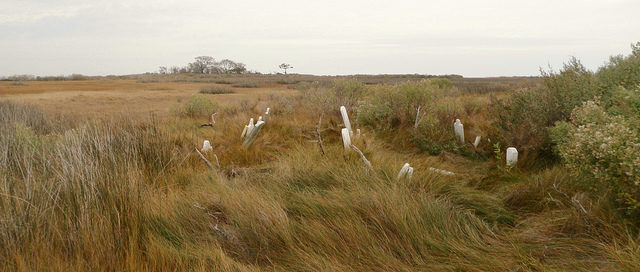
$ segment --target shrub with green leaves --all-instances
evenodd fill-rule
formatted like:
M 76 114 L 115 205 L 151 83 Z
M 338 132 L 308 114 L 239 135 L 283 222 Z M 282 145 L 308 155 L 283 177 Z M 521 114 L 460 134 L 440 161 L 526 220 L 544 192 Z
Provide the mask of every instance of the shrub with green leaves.
M 596 100 L 586 102 L 581 106 L 576 108 L 572 113 L 570 122 L 559 122 L 552 130 L 552 138 L 557 145 L 556 149 L 570 171 L 575 175 L 579 177 L 587 188 L 601 195 L 612 195 L 617 203 L 626 209 L 628 213 L 636 216 L 640 215 L 640 141 L 638 128 L 631 125 L 631 121 L 622 116 L 610 115 Z
M 298 88 L 302 93 L 303 100 L 307 103 L 308 108 L 321 112 L 333 112 L 337 114 L 340 106 L 345 106 L 348 111 L 352 111 L 368 93 L 369 89 L 364 83 L 353 80 L 337 80 L 332 82 L 324 81 L 300 84 Z
M 572 58 L 559 73 L 551 72 L 543 72 L 544 80 L 544 86 L 516 91 L 505 99 L 499 100 L 494 98 L 489 109 L 493 119 L 492 126 L 493 130 L 489 132 L 489 137 L 510 146 L 517 146 L 518 150 L 522 151 L 524 157 L 532 159 L 539 157 L 549 158 L 553 156 L 551 150 L 552 146 L 547 129 L 558 121 L 566 121 L 575 107 L 601 93 L 597 87 L 597 82 L 593 73 L 589 71 L 576 59 Z
M 467 153 L 464 145 L 460 143 L 454 132 L 452 124 L 448 125 L 442 125 L 440 121 L 433 115 L 428 115 L 423 118 L 419 124 L 411 133 L 411 141 L 420 151 L 425 152 L 431 155 L 438 155 L 443 151 L 447 151 L 457 153 Z
M 631 46 L 632 50 L 631 54 L 627 56 L 619 55 L 610 57 L 609 62 L 598 70 L 597 76 L 600 88 L 605 89 L 611 89 L 618 86 L 621 86 L 627 89 L 633 89 L 640 86 L 640 41 L 634 45 Z
M 380 130 L 396 128 L 403 126 L 411 126 L 414 124 L 418 107 L 421 107 L 422 112 L 426 112 L 435 105 L 435 100 L 441 94 L 441 90 L 438 85 L 429 80 L 417 82 L 409 82 L 392 86 L 384 85 L 373 89 L 372 94 L 358 108 L 358 113 L 357 118 L 358 124 L 371 127 Z

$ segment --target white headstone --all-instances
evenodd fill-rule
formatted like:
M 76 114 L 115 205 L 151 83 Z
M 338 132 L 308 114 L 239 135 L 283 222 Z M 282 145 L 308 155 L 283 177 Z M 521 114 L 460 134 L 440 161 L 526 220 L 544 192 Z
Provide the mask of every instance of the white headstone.
M 204 140 L 202 149 L 201 150 L 203 153 L 208 152 L 213 150 L 213 149 L 209 141 L 208 140 Z
M 398 180 L 407 175 L 408 172 L 410 168 L 411 168 L 409 163 L 405 163 L 402 167 L 397 177 Z
M 341 131 L 343 143 L 345 149 L 350 149 L 351 142 L 349 130 L 347 128 L 343 128 Z
M 267 108 L 265 114 L 264 121 L 267 122 L 269 118 L 270 110 L 270 108 Z
M 263 121 L 262 119 L 263 119 L 261 115 L 260 117 L 259 115 L 258 122 Z
M 248 129 L 248 125 L 245 125 L 245 126 L 241 135 L 241 139 L 245 137 L 247 134 Z
M 252 118 L 251 117 L 248 125 L 247 135 L 251 134 L 251 133 L 255 126 L 254 123 L 254 119 Z
M 343 105 L 342 107 L 341 105 L 340 110 L 345 127 L 348 129 L 350 135 L 354 134 L 353 133 L 349 119 L 346 108 Z
M 454 130 L 456 135 L 459 139 L 460 141 L 464 143 L 464 129 L 463 125 L 458 118 L 457 120 L 456 118 L 454 125 Z
M 481 136 L 476 136 L 476 137 L 473 144 L 476 149 L 478 145 L 479 145 L 481 140 Z
M 518 158 L 518 152 L 516 148 L 514 147 L 508 147 L 506 151 L 506 164 L 507 166 L 511 166 L 517 164 Z
M 407 179 L 411 179 L 414 171 L 414 168 L 413 167 L 409 167 L 409 168 L 406 175 L 407 177 Z
M 247 137 L 243 143 L 243 147 L 244 145 L 245 147 L 250 145 L 256 137 L 259 132 L 263 126 L 264 125 L 264 121 L 258 121 L 255 125 L 255 126 L 251 131 L 251 132 L 247 134 Z
M 358 137 L 361 136 L 361 131 L 362 130 L 358 129 L 356 130 L 356 134 Z

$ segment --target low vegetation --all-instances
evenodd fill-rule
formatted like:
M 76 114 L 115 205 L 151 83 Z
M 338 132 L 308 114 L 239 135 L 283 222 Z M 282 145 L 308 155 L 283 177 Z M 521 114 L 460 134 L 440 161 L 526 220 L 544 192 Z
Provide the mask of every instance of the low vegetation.
M 460 86 L 458 77 L 403 80 L 369 77 L 386 83 L 367 84 L 364 80 L 297 81 L 298 94 L 253 97 L 227 104 L 214 100 L 225 96 L 194 95 L 173 110 L 171 118 L 136 120 L 118 118 L 87 121 L 46 112 L 36 106 L 0 101 L 0 266 L 5 270 L 37 271 L 42 270 L 86 271 L 91 270 L 306 271 L 506 271 L 636 271 L 640 269 L 638 230 L 640 158 L 640 87 L 638 46 L 634 46 L 631 55 L 615 57 L 599 71 L 589 71 L 574 59 L 558 72 L 546 71 L 540 84 L 510 82 L 492 91 Z M 361 129 L 361 136 L 354 135 L 352 141 L 369 161 L 374 169 L 365 168 L 361 156 L 344 148 L 339 134 L 343 126 L 339 108 L 343 104 L 348 109 L 354 129 Z M 240 135 L 248 120 L 263 115 L 269 106 L 270 118 L 250 147 L 243 147 Z M 516 166 L 505 166 L 504 149 L 517 146 L 521 156 Z M 213 149 L 202 156 L 216 165 L 212 171 L 193 150 L 209 139 Z M 398 170 L 408 161 L 416 170 L 411 178 L 397 178 Z M 464 123 L 465 141 L 461 143 L 452 130 L 455 118 Z M 478 146 L 471 145 L 476 135 L 483 138 Z M 317 145 L 318 133 L 323 139 L 323 150 Z M 203 122 L 211 122 L 213 127 L 198 128 Z M 454 172 L 447 176 L 432 168 Z M 237 78 L 231 76 L 223 80 L 236 83 Z
M 235 91 L 231 88 L 223 86 L 219 86 L 215 85 L 216 86 L 211 86 L 202 88 L 200 91 L 200 93 L 207 94 L 224 94 L 235 93 Z

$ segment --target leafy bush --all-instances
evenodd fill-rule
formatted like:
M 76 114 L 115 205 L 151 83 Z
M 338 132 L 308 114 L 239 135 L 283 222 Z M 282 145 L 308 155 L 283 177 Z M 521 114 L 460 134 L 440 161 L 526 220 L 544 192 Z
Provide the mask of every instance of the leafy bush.
M 339 113 L 339 106 L 345 106 L 349 110 L 355 109 L 356 107 L 369 91 L 368 87 L 361 82 L 357 81 L 336 80 L 332 82 L 328 81 L 302 82 L 297 87 L 302 93 L 303 100 L 307 103 L 307 107 L 320 112 L 330 112 Z
M 492 104 L 489 109 L 493 119 L 492 130 L 488 133 L 491 138 L 510 146 L 516 146 L 524 154 L 520 157 L 527 159 L 534 159 L 538 157 L 553 158 L 552 143 L 548 135 L 547 128 L 553 126 L 554 122 L 568 120 L 572 109 L 599 94 L 596 79 L 593 73 L 589 71 L 576 59 L 572 58 L 559 73 L 549 72 L 544 72 L 544 86 L 516 91 L 507 98 L 503 100 L 492 98 Z
M 208 117 L 212 113 L 218 108 L 218 103 L 206 97 L 197 95 L 193 95 L 182 106 L 173 110 L 174 114 L 179 116 L 195 118 L 193 117 Z
M 444 92 L 450 85 L 444 84 L 442 80 L 425 80 L 418 82 L 409 82 L 392 86 L 384 85 L 373 89 L 370 95 L 365 98 L 362 104 L 358 107 L 356 120 L 359 125 L 370 127 L 380 134 L 391 136 L 397 135 L 399 129 L 410 129 L 410 141 L 421 151 L 436 155 L 444 151 L 459 153 L 465 153 L 465 147 L 458 140 L 454 133 L 453 126 L 453 120 L 463 114 L 464 109 L 456 104 L 443 101 L 442 97 Z
M 416 113 L 419 106 L 424 113 L 435 105 L 435 101 L 441 90 L 438 85 L 429 80 L 417 82 L 409 82 L 392 86 L 384 85 L 373 89 L 372 95 L 366 99 L 364 103 L 358 107 L 358 111 L 357 120 L 360 125 L 368 126 L 380 130 L 385 130 L 395 128 L 402 126 L 413 126 L 416 119 Z
M 221 86 L 208 86 L 210 87 L 205 87 L 200 90 L 200 93 L 207 94 L 223 94 L 234 93 L 236 92 L 232 89 L 227 87 Z
M 570 122 L 560 122 L 552 130 L 552 137 L 557 146 L 557 150 L 570 171 L 577 176 L 581 177 L 585 186 L 598 194 L 606 195 L 610 193 L 620 205 L 627 209 L 630 214 L 640 215 L 640 139 L 637 129 L 632 129 L 631 122 L 621 116 L 615 116 L 607 113 L 597 100 L 587 102 L 573 111 Z
M 444 151 L 448 151 L 458 153 L 466 153 L 463 145 L 461 145 L 454 132 L 452 124 L 449 126 L 443 125 L 436 119 L 434 115 L 427 115 L 421 121 L 416 129 L 412 130 L 411 139 L 412 141 L 420 151 L 425 152 L 431 155 L 437 155 Z
M 639 42 L 632 46 L 632 54 L 625 57 L 621 55 L 611 57 L 609 63 L 599 69 L 597 75 L 600 88 L 605 89 L 611 89 L 618 86 L 621 86 L 628 89 L 633 89 L 640 86 L 640 42 Z

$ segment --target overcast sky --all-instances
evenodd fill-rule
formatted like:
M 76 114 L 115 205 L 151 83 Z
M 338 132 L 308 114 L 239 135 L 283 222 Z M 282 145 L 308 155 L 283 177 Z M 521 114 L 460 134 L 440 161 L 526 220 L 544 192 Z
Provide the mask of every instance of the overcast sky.
M 612 55 L 630 53 L 630 43 L 640 41 L 640 0 L 514 1 L 477 1 L 341 0 L 305 1 L 301 0 L 259 1 L 119 0 L 100 1 L 74 0 L 0 0 L 0 75 L 28 74 L 41 75 L 63 75 L 78 73 L 91 75 L 128 74 L 157 71 L 158 66 L 184 65 L 200 55 L 208 55 L 218 59 L 227 58 L 245 63 L 249 69 L 265 73 L 276 72 L 278 64 L 286 62 L 294 66 L 292 72 L 310 74 L 378 74 L 387 73 L 460 74 L 465 76 L 538 75 L 540 67 L 559 67 L 571 56 L 576 56 L 589 68 L 596 69 Z

